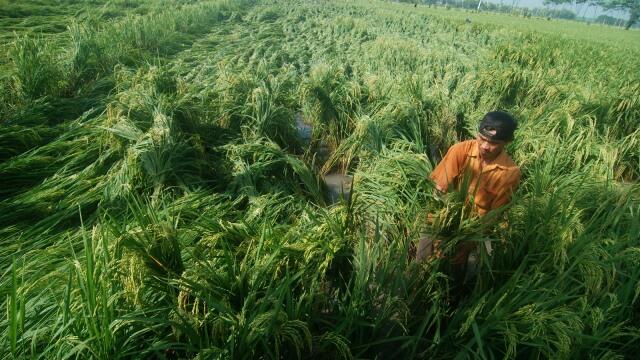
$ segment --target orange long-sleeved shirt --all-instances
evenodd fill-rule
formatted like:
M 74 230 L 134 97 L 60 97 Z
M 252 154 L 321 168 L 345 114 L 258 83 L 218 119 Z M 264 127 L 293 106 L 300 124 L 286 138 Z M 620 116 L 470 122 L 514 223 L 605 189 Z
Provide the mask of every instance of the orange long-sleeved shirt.
M 432 172 L 431 177 L 439 188 L 447 190 L 452 187 L 458 189 L 466 173 L 469 177 L 469 198 L 474 197 L 474 208 L 478 215 L 483 216 L 489 211 L 496 209 L 508 203 L 513 192 L 515 192 L 520 182 L 520 169 L 504 150 L 500 153 L 492 163 L 483 167 L 479 152 L 477 140 L 468 140 L 451 146 L 445 156 Z

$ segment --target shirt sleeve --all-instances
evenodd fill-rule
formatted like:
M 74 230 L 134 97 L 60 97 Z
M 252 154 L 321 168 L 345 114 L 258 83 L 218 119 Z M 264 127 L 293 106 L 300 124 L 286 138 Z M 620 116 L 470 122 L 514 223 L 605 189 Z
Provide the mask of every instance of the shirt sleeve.
M 431 174 L 431 178 L 435 183 L 438 189 L 444 191 L 448 191 L 453 182 L 460 173 L 461 169 L 463 168 L 466 155 L 465 147 L 465 143 L 459 143 L 450 147 L 444 157 L 432 172 Z
M 511 196 L 517 189 L 519 185 L 521 176 L 520 170 L 516 168 L 515 171 L 511 172 L 507 178 L 503 186 L 500 187 L 500 190 L 496 196 L 493 200 L 491 205 L 491 209 L 496 209 L 503 206 L 507 204 L 511 201 Z

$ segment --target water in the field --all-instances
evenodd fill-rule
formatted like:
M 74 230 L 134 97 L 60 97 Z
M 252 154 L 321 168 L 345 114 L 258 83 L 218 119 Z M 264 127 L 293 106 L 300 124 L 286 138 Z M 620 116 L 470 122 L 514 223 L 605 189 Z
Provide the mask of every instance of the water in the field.
M 350 191 L 353 179 L 351 175 L 344 175 L 336 173 L 332 173 L 323 176 L 323 180 L 327 186 L 330 203 L 335 203 L 342 198 L 348 200 L 350 195 Z
M 349 199 L 352 180 L 352 176 L 348 175 L 344 175 L 337 173 L 332 173 L 323 176 L 323 180 L 327 187 L 328 191 L 327 195 L 331 204 L 338 202 L 341 198 L 347 200 Z M 311 124 L 305 122 L 300 112 L 295 113 L 296 125 L 298 134 L 305 144 L 310 144 L 313 128 Z M 326 159 L 328 150 L 325 144 L 321 141 L 314 150 L 317 156 L 321 159 Z
M 296 112 L 295 116 L 296 122 L 296 127 L 299 135 L 305 144 L 307 144 L 310 142 L 312 133 L 312 125 L 304 122 L 304 120 L 301 114 Z

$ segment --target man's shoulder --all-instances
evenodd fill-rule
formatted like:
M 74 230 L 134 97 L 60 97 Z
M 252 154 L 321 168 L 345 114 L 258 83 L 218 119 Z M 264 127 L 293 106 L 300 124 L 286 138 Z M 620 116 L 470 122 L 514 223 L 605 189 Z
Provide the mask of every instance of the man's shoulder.
M 501 166 L 512 171 L 519 171 L 519 167 L 515 162 L 510 155 L 505 152 L 504 157 L 502 157 Z
M 504 175 L 517 181 L 520 177 L 520 168 L 511 157 L 511 156 L 504 151 L 503 156 L 501 156 L 499 160 L 498 167 L 501 171 L 505 173 Z
M 449 151 L 452 151 L 464 153 L 469 153 L 471 150 L 473 145 L 477 143 L 475 139 L 470 139 L 472 140 L 469 140 L 458 142 L 453 145 L 449 148 Z
M 472 145 L 477 143 L 477 140 L 475 139 L 470 139 L 468 140 L 462 141 L 457 143 L 456 145 L 458 145 L 468 147 L 472 146 Z

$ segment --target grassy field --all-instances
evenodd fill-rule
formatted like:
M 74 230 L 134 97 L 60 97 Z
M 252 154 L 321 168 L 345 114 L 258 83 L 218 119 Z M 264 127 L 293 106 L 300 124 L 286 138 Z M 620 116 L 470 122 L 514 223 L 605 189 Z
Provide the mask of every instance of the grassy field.
M 0 180 L 0 357 L 10 359 L 81 359 L 496 358 L 623 359 L 640 352 L 640 54 L 637 31 L 624 31 L 579 24 L 410 6 L 385 2 L 190 0 L 53 1 L 0 2 Z M 481 115 L 493 109 L 507 109 L 521 124 L 510 150 L 524 175 L 511 207 L 481 221 L 467 215 L 459 193 L 436 198 L 428 177 L 438 155 L 458 140 L 472 138 Z M 465 297 L 454 286 L 447 257 L 418 264 L 407 259 L 408 249 L 419 240 L 428 212 L 439 215 L 430 230 L 444 240 L 447 255 L 462 241 L 492 241 L 492 256 L 480 249 L 477 274 L 470 279 Z M 321 175 L 343 171 L 353 176 L 351 198 L 332 203 Z M 312 128 L 310 140 L 300 136 L 295 123 L 302 118 Z

